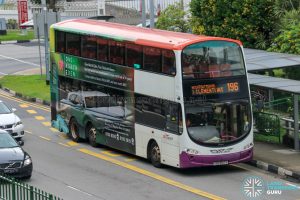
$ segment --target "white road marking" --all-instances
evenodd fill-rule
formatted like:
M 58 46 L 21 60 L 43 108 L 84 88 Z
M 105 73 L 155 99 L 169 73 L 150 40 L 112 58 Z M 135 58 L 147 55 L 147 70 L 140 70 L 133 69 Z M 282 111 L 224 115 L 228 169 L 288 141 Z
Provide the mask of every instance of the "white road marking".
M 295 185 L 290 183 L 286 183 L 286 185 L 287 185 L 300 189 L 300 186 Z
M 0 57 L 2 57 L 8 59 L 14 60 L 22 63 L 27 64 L 34 66 L 40 67 L 40 65 L 38 64 L 33 63 L 25 61 L 10 57 L 2 55 L 0 55 Z M 4 74 L 3 72 L 2 74 Z
M 93 195 L 88 193 L 76 188 L 71 186 L 66 186 L 69 188 L 76 191 L 80 192 L 89 196 L 93 196 Z

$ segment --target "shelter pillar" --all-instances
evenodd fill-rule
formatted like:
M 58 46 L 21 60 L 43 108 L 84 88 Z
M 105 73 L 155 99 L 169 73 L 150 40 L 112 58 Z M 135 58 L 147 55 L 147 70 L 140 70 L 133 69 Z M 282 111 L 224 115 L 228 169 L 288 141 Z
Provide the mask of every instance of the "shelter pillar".
M 274 99 L 273 89 L 268 89 L 268 96 L 269 106 L 271 110 L 273 107 L 271 103 Z
M 299 151 L 300 150 L 299 147 L 299 112 L 298 99 L 298 95 L 296 94 L 294 94 L 294 147 L 295 151 Z

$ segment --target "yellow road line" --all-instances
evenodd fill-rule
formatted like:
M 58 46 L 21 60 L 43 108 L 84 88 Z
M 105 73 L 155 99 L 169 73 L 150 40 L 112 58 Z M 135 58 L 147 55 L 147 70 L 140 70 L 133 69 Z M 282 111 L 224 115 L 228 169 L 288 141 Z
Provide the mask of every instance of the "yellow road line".
M 35 119 L 39 120 L 42 121 L 40 120 L 44 120 L 46 119 L 42 116 L 35 116 Z
M 59 131 L 58 130 L 54 128 L 50 128 L 51 131 L 54 132 L 61 132 Z
M 27 110 L 28 113 L 33 114 L 35 114 L 38 113 L 34 110 Z
M 22 108 L 28 108 L 30 106 L 27 104 L 20 104 L 19 106 Z
M 43 125 L 48 127 L 52 125 L 51 124 L 50 122 L 42 122 Z
M 38 105 L 33 103 L 29 103 L 29 102 L 18 99 L 18 98 L 3 94 L 4 93 L 0 93 L 0 96 L 8 99 L 13 100 L 22 104 L 26 104 L 35 108 L 36 108 L 46 111 L 50 112 L 50 111 L 49 107 L 43 106 Z
M 112 157 L 117 157 L 122 155 L 120 154 L 116 154 L 111 152 L 113 151 L 102 151 L 101 153 L 105 154 Z
M 136 160 L 138 159 L 133 158 L 129 158 L 124 160 L 127 162 L 131 162 Z
M 71 141 L 66 143 L 68 144 L 66 145 L 73 146 L 78 146 L 79 144 L 75 142 Z
M 71 147 L 69 145 L 62 143 L 57 143 L 59 144 L 66 147 Z
M 46 137 L 40 136 L 39 137 L 41 138 L 48 141 L 51 141 L 51 139 Z
M 189 186 L 168 178 L 143 169 L 137 167 L 129 164 L 104 155 L 102 154 L 96 153 L 87 149 L 82 148 L 77 150 L 81 152 L 98 158 L 114 164 L 125 168 L 136 172 L 160 181 L 173 186 L 184 190 L 203 197 L 214 200 L 226 200 L 223 198 L 209 193 L 190 186 Z
M 59 134 L 58 136 L 63 139 L 68 139 L 68 136 L 65 134 Z

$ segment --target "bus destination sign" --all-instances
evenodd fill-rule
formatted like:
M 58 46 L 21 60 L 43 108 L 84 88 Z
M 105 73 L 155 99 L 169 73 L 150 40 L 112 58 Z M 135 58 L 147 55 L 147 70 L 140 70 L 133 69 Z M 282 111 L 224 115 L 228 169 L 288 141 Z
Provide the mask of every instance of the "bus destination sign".
M 193 96 L 198 95 L 206 95 L 219 94 L 234 93 L 239 92 L 240 88 L 239 82 L 238 82 L 234 81 L 236 82 L 220 83 L 202 84 L 191 86 L 192 94 Z

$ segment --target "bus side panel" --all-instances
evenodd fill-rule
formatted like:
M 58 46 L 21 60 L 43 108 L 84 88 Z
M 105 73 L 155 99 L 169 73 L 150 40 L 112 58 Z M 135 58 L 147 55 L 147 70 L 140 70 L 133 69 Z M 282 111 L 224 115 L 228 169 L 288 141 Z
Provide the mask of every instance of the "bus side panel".
M 135 93 L 143 94 L 154 97 L 166 99 L 171 101 L 175 101 L 175 97 L 174 99 L 175 93 L 175 82 L 174 77 L 161 75 L 158 74 L 135 70 L 134 73 L 134 89 Z
M 135 127 L 136 135 L 135 133 L 136 139 L 136 155 L 146 158 L 147 158 L 148 145 L 150 145 L 149 141 L 153 140 L 157 143 L 160 149 L 161 159 L 161 163 L 172 166 L 177 167 L 179 167 L 179 152 L 178 135 L 176 135 L 163 131 L 153 128 L 138 124 L 136 124 Z M 174 145 L 175 142 L 178 145 Z

